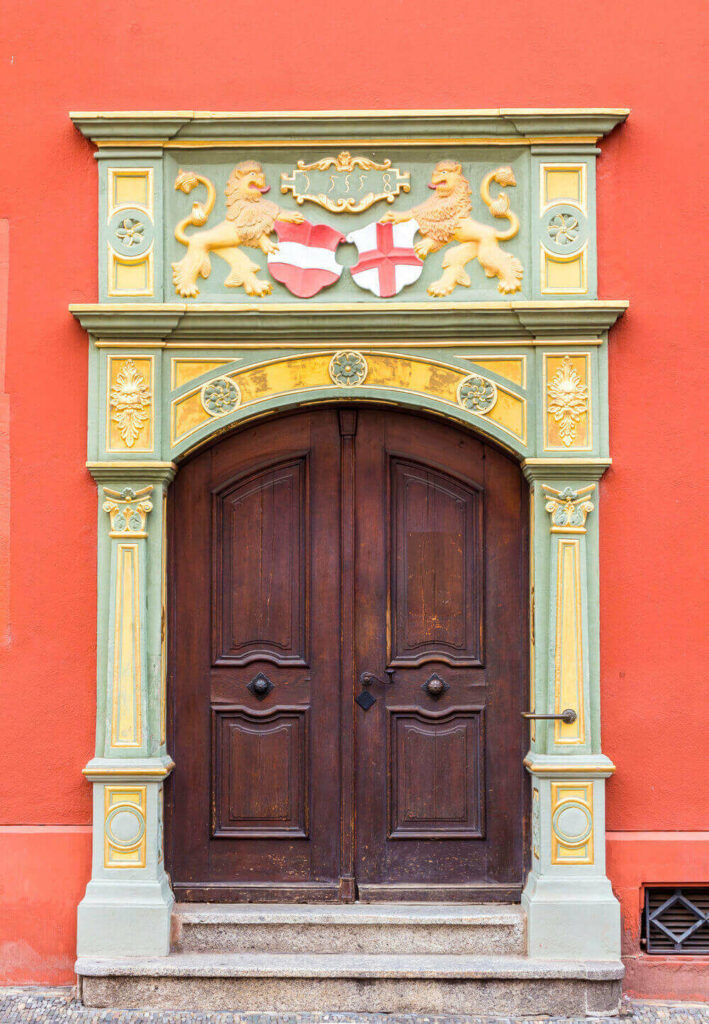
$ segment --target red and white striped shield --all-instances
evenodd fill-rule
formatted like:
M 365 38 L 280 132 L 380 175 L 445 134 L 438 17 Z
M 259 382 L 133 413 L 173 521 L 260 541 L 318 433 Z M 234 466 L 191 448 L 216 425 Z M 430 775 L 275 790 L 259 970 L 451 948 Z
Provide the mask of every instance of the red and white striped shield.
M 424 265 L 413 249 L 413 238 L 419 226 L 414 219 L 397 224 L 374 222 L 361 229 L 351 232 L 346 240 L 355 244 L 359 251 L 359 260 L 351 269 L 352 277 L 359 286 L 372 292 L 379 297 L 392 297 L 404 288 L 419 279 Z
M 279 239 L 278 251 L 268 256 L 268 268 L 274 279 L 285 285 L 292 294 L 304 298 L 312 297 L 324 288 L 336 282 L 340 277 L 344 266 L 335 261 L 335 249 L 346 239 L 340 232 L 324 224 L 312 224 L 306 220 L 299 224 L 294 224 L 276 220 L 274 227 Z

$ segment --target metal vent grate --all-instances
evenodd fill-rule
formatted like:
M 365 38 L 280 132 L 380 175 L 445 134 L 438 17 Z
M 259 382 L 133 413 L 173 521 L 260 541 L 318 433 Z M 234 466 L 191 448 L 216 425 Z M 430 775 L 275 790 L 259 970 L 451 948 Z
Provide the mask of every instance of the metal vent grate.
M 647 887 L 645 891 L 644 934 L 648 954 L 681 955 L 709 954 L 709 887 Z

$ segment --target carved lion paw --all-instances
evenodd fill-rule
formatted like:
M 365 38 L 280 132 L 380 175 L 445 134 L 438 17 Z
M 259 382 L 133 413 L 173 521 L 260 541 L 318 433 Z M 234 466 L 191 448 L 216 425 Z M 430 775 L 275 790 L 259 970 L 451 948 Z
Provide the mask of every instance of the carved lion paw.
M 244 283 L 244 288 L 247 294 L 257 297 L 262 297 L 271 293 L 272 291 L 272 285 L 268 282 L 254 278 L 251 280 Z
M 435 297 L 443 297 L 451 294 L 456 284 L 443 278 L 441 278 L 430 285 L 427 290 L 429 294 Z
M 172 264 L 173 274 L 173 281 L 176 293 L 183 297 L 195 297 L 200 293 L 195 280 L 191 278 L 191 275 L 185 273 L 183 266 L 179 263 Z
M 264 253 L 264 254 L 269 255 L 278 252 L 278 244 L 265 236 L 259 240 L 259 246 Z

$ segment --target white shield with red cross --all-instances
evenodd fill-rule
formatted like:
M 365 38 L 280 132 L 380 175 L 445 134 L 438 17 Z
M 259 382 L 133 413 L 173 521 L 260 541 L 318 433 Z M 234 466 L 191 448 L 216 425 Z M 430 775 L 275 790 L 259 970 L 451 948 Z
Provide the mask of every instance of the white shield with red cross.
M 350 268 L 353 279 L 361 287 L 383 298 L 392 297 L 419 278 L 424 265 L 413 249 L 413 239 L 419 227 L 414 219 L 397 224 L 374 222 L 361 229 L 351 232 L 347 237 L 347 241 L 355 244 L 359 252 L 358 262 Z
M 274 228 L 278 236 L 278 250 L 268 256 L 268 268 L 274 279 L 285 285 L 292 294 L 302 298 L 312 297 L 324 288 L 336 282 L 340 277 L 344 266 L 335 261 L 335 249 L 346 239 L 339 231 L 324 224 L 312 224 L 306 220 L 297 224 L 276 220 Z

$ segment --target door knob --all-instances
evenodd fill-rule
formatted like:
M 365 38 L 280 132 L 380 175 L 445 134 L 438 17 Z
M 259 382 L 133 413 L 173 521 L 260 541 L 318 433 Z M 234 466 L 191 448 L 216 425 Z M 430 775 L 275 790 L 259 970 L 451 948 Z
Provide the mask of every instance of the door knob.
M 449 690 L 449 684 L 436 673 L 433 673 L 426 681 L 421 688 L 425 692 L 431 697 L 436 700 Z

